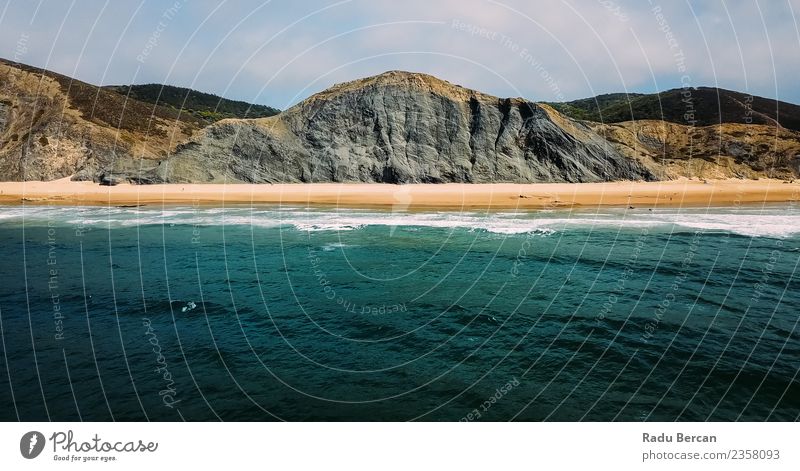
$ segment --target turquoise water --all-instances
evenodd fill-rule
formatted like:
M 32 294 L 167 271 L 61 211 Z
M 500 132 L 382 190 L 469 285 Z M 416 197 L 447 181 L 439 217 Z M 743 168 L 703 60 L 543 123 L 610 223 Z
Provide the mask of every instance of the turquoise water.
M 653 210 L 549 211 L 526 213 L 414 212 L 288 207 L 200 207 L 114 208 L 17 206 L 0 208 L 0 321 L 3 357 L 0 364 L 0 419 L 5 420 L 641 420 L 797 420 L 800 413 L 800 355 L 798 265 L 800 258 L 800 209 L 786 206 Z

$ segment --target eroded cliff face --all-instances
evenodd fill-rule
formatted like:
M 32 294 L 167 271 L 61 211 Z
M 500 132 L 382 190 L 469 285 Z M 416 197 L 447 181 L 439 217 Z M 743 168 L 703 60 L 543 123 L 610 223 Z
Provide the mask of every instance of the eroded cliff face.
M 643 121 L 609 124 L 572 120 L 548 106 L 519 99 L 502 99 L 454 85 L 431 76 L 397 71 L 338 85 L 313 96 L 277 116 L 259 119 L 226 119 L 205 128 L 193 118 L 173 110 L 138 102 L 119 94 L 46 71 L 0 60 L 0 180 L 52 180 L 65 177 L 93 181 L 113 180 L 140 183 L 171 182 L 361 182 L 411 183 L 466 182 L 582 182 L 669 179 L 681 177 L 716 178 L 796 178 L 800 171 L 800 133 L 774 125 L 725 124 L 703 127 L 690 127 L 662 121 Z
M 755 179 L 764 177 L 791 180 L 800 175 L 800 133 L 773 125 L 736 124 L 730 123 L 701 127 L 692 127 L 661 121 L 650 120 L 612 124 L 590 123 L 590 127 L 606 139 L 623 154 L 646 165 L 659 180 L 667 180 L 681 177 L 714 179 L 733 178 Z
M 211 181 L 278 182 L 384 182 L 388 183 L 491 182 L 581 182 L 653 179 L 653 175 L 644 165 L 625 156 L 585 124 L 571 121 L 572 129 L 562 126 L 550 117 L 556 111 L 519 99 L 501 99 L 456 86 L 427 75 L 402 72 L 389 72 L 375 77 L 339 85 L 311 97 L 276 117 L 256 120 L 226 120 L 209 127 L 160 165 L 156 178 L 168 182 Z
M 52 180 L 67 177 L 77 179 L 98 181 L 113 172 L 124 174 L 126 178 L 135 181 L 140 174 L 151 173 L 159 161 L 167 156 L 177 142 L 183 141 L 201 126 L 173 117 L 160 108 L 129 100 L 122 96 L 60 75 L 0 60 L 0 180 L 14 181 L 29 180 Z

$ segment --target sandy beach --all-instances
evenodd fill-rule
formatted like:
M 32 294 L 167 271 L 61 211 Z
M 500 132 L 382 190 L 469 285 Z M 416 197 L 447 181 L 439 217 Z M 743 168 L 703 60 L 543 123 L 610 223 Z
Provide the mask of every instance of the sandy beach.
M 363 207 L 390 207 L 394 209 L 443 208 L 484 208 L 489 209 L 615 206 L 650 207 L 673 206 L 725 206 L 741 204 L 774 203 L 794 201 L 800 199 L 800 183 L 775 180 L 722 180 L 710 181 L 682 180 L 662 182 L 644 182 L 509 184 L 416 184 L 402 185 L 380 184 L 185 184 L 103 186 L 89 182 L 75 182 L 64 179 L 50 182 L 0 182 L 0 204 L 125 205 L 180 204 L 300 204 Z

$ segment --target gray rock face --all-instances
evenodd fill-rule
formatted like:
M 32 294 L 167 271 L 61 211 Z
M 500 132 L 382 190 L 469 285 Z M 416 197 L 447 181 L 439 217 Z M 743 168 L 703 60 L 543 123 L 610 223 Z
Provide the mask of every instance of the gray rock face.
M 176 182 L 584 182 L 611 180 L 694 178 L 765 178 L 796 179 L 800 173 L 800 132 L 773 125 L 729 123 L 705 127 L 687 126 L 659 120 L 607 124 L 569 119 L 546 104 L 536 104 L 520 99 L 501 99 L 459 87 L 427 75 L 393 72 L 338 85 L 318 94 L 275 117 L 251 120 L 224 120 L 206 128 L 189 114 L 148 104 L 55 73 L 0 59 L 0 181 L 49 180 L 70 177 L 74 180 L 141 183 Z
M 275 117 L 253 120 L 225 120 L 208 127 L 195 138 L 179 147 L 174 155 L 162 162 L 148 179 L 152 181 L 175 182 L 380 182 L 386 183 L 493 182 L 589 182 L 615 180 L 654 180 L 650 171 L 636 161 L 624 156 L 586 125 L 566 118 L 549 108 L 519 99 L 501 99 L 456 86 L 427 75 L 398 72 L 388 72 L 378 76 L 339 85 L 313 96 Z

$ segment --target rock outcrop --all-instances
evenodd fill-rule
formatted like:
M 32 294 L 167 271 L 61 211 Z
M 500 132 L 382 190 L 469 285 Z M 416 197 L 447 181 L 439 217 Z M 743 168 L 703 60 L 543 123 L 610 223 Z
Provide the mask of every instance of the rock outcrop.
M 733 178 L 756 179 L 764 177 L 791 180 L 800 175 L 800 134 L 779 126 L 725 123 L 711 126 L 691 127 L 664 121 L 644 120 L 611 124 L 589 123 L 590 127 L 605 138 L 621 153 L 646 165 L 659 180 L 668 180 L 682 177 L 716 179 Z
M 190 113 L 138 101 L 109 89 L 101 88 L 47 71 L 0 59 L 0 180 L 52 180 L 66 177 L 82 180 L 143 183 L 168 182 L 382 182 L 389 183 L 590 182 L 616 180 L 659 180 L 683 177 L 716 178 L 796 178 L 800 171 L 800 134 L 775 120 L 759 124 L 724 123 L 711 126 L 688 126 L 667 121 L 647 120 L 606 124 L 569 118 L 550 106 L 518 98 L 502 99 L 457 86 L 428 75 L 394 71 L 332 87 L 275 116 L 253 119 L 224 119 L 208 126 Z M 782 119 L 791 121 L 791 107 L 784 104 Z
M 381 182 L 389 183 L 496 182 L 590 182 L 612 180 L 649 180 L 655 177 L 643 164 L 627 157 L 585 124 L 573 121 L 567 128 L 552 117 L 559 114 L 548 107 L 519 99 L 501 99 L 453 85 L 428 75 L 394 71 L 369 78 L 339 85 L 313 96 L 275 117 L 252 120 L 224 120 L 205 129 L 196 137 L 178 148 L 176 153 L 159 166 L 154 180 L 169 182 Z
M 190 116 L 182 116 L 176 111 L 127 99 L 117 93 L 75 80 L 65 76 L 15 63 L 0 60 L 0 180 L 10 181 L 31 180 L 52 180 L 67 177 L 75 179 L 100 181 L 112 172 L 121 172 L 127 180 L 136 181 L 139 176 L 152 172 L 159 161 L 165 158 L 177 143 L 185 140 L 201 127 L 201 123 Z

